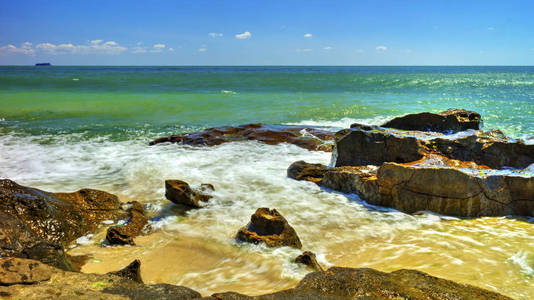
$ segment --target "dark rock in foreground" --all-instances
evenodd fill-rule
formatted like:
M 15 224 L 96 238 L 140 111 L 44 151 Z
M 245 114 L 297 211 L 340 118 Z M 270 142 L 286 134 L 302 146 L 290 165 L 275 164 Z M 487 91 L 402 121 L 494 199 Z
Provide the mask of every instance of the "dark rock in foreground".
M 291 164 L 289 168 L 287 169 L 287 173 L 288 177 L 298 180 L 304 180 L 314 182 L 320 181 L 328 170 L 328 167 L 321 164 L 313 164 L 307 163 L 303 161 L 298 161 Z
M 316 256 L 313 252 L 307 251 L 305 251 L 295 259 L 295 263 L 298 263 L 303 264 L 307 266 L 311 269 L 315 271 L 323 271 L 323 269 L 319 263 L 317 261 Z
M 168 142 L 196 146 L 210 146 L 219 145 L 224 143 L 237 141 L 256 140 L 267 144 L 274 145 L 282 143 L 290 143 L 309 150 L 320 151 L 331 151 L 331 142 L 333 139 L 333 133 L 315 128 L 311 128 L 294 126 L 280 126 L 260 124 L 247 124 L 236 127 L 228 126 L 210 128 L 203 131 L 171 136 L 157 139 L 151 142 L 150 145 Z
M 425 112 L 414 114 L 409 114 L 401 117 L 395 118 L 380 126 L 382 127 L 406 130 L 429 131 L 445 133 L 453 133 L 470 129 L 479 130 L 482 121 L 480 114 L 473 111 L 469 111 L 462 109 L 450 109 L 437 114 L 433 113 Z
M 108 274 L 126 278 L 139 283 L 143 283 L 140 270 L 141 264 L 141 262 L 137 259 L 124 268 L 118 271 L 110 272 Z
M 219 293 L 204 298 L 197 292 L 186 287 L 166 284 L 154 284 L 148 285 L 116 275 L 116 272 L 105 274 L 88 274 L 62 271 L 32 260 L 13 258 L 0 258 L 0 295 L 16 299 L 133 299 L 215 299 L 228 300 L 255 299 L 259 300 L 276 299 L 416 299 L 448 300 L 453 299 L 490 299 L 508 300 L 512 298 L 469 285 L 457 283 L 412 270 L 402 270 L 386 273 L 366 268 L 357 269 L 334 267 L 324 271 L 310 273 L 305 276 L 296 287 L 269 294 L 252 297 L 233 292 Z
M 258 208 L 256 212 L 251 216 L 251 220 L 247 226 L 240 229 L 237 234 L 236 239 L 240 241 L 257 244 L 262 242 L 271 247 L 287 246 L 300 249 L 302 246 L 301 242 L 295 230 L 291 227 L 283 216 L 275 209 L 270 210 L 269 208 Z
M 85 189 L 72 193 L 52 193 L 28 187 L 21 186 L 10 180 L 0 180 L 0 258 L 9 256 L 35 259 L 54 266 L 68 270 L 75 270 L 74 266 L 64 251 L 64 247 L 72 241 L 97 229 L 103 220 L 117 220 L 121 212 L 119 208 L 119 201 L 116 196 L 102 191 Z
M 165 194 L 166 198 L 176 204 L 185 205 L 191 207 L 198 208 L 202 207 L 201 202 L 206 202 L 213 197 L 206 192 L 214 191 L 213 185 L 209 184 L 202 184 L 200 190 L 196 190 L 191 188 L 188 183 L 180 180 L 166 180 L 165 183 L 166 192 Z
M 106 241 L 111 245 L 135 245 L 134 241 L 133 239 L 142 233 L 142 231 L 148 223 L 148 219 L 145 215 L 144 209 L 140 203 L 136 201 L 132 201 L 134 202 L 126 203 L 122 206 L 129 206 L 126 210 L 128 217 L 127 224 L 120 226 L 113 226 L 108 228 L 106 236 Z

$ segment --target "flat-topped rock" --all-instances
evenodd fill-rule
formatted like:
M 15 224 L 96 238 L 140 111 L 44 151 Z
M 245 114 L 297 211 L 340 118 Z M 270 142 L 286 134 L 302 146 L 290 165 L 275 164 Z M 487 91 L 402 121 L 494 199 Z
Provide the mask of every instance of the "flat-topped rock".
M 157 139 L 149 143 L 151 145 L 168 142 L 196 146 L 211 146 L 218 145 L 229 142 L 253 140 L 259 141 L 267 144 L 274 145 L 282 143 L 290 143 L 309 150 L 320 151 L 331 151 L 332 143 L 334 133 L 316 128 L 286 125 L 282 126 L 261 124 L 247 124 L 238 126 L 227 126 L 210 128 L 203 131 L 181 134 Z
M 251 221 L 244 227 L 239 230 L 235 238 L 240 241 L 257 244 L 260 243 L 264 243 L 268 246 L 273 247 L 287 246 L 300 249 L 302 246 L 301 242 L 295 230 L 289 225 L 287 221 L 276 209 L 262 208 L 258 208 L 255 213 L 251 217 Z
M 433 113 L 425 112 L 413 114 L 409 114 L 404 116 L 395 118 L 380 126 L 387 128 L 392 128 L 406 130 L 429 131 L 447 133 L 452 133 L 472 129 L 477 130 L 481 128 L 482 120 L 480 114 L 473 111 L 469 111 L 462 109 L 451 109 L 438 113 Z
M 0 258 L 9 256 L 39 260 L 44 263 L 68 270 L 76 269 L 65 252 L 64 247 L 72 241 L 97 229 L 104 220 L 118 220 L 121 212 L 118 198 L 114 195 L 98 190 L 85 189 L 72 193 L 52 193 L 33 188 L 22 186 L 10 180 L 0 180 Z
M 287 169 L 287 173 L 288 177 L 298 180 L 304 180 L 314 182 L 320 181 L 324 176 L 324 174 L 328 171 L 328 167 L 321 164 L 313 164 L 307 163 L 303 161 L 298 161 L 291 164 L 289 168 Z
M 466 161 L 473 161 L 481 165 L 485 165 L 495 169 L 499 169 L 504 167 L 525 168 L 534 162 L 534 144 L 525 144 L 522 140 L 509 139 L 498 130 L 485 132 L 472 130 L 450 135 L 429 132 L 407 131 L 357 124 L 353 124 L 350 129 L 345 129 L 336 133 L 334 150 L 335 166 L 347 166 L 380 165 L 386 162 L 404 163 L 418 160 L 429 154 L 438 154 L 454 159 Z

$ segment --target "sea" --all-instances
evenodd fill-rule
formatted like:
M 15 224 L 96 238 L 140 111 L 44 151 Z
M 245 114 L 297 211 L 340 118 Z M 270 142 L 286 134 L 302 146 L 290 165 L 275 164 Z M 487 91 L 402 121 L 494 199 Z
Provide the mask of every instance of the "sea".
M 484 130 L 498 129 L 510 137 L 534 144 L 534 66 L 422 66 L 418 67 L 298 66 L 172 66 L 0 66 L 0 178 L 9 178 L 20 184 L 54 192 L 93 188 L 115 193 L 123 201 L 138 201 L 143 203 L 151 218 L 152 231 L 136 239 L 136 246 L 102 247 L 105 230 L 81 238 L 69 247 L 69 254 L 91 257 L 81 271 L 101 273 L 119 269 L 138 257 L 142 263 L 142 276 L 146 283 L 167 283 L 187 286 L 207 295 L 215 292 L 234 291 L 253 296 L 295 286 L 309 270 L 292 262 L 301 251 L 285 247 L 277 248 L 237 243 L 234 238 L 239 228 L 247 224 L 252 213 L 259 207 L 276 208 L 296 230 L 305 250 L 314 251 L 323 266 L 368 267 L 388 272 L 400 269 L 416 269 L 436 276 L 493 290 L 517 299 L 534 299 L 534 221 L 530 218 L 509 216 L 465 219 L 426 213 L 411 215 L 394 210 L 369 205 L 356 196 L 332 192 L 310 183 L 287 179 L 286 168 L 296 160 L 328 164 L 332 153 L 309 151 L 290 144 L 268 145 L 253 141 L 229 143 L 212 147 L 195 147 L 173 144 L 147 145 L 154 138 L 219 126 L 251 123 L 314 126 L 334 131 L 349 127 L 354 122 L 378 125 L 394 117 L 422 111 L 438 112 L 451 108 L 474 110 L 482 115 Z M 208 182 L 215 186 L 214 198 L 202 209 L 184 210 L 165 199 L 164 179 L 181 179 L 195 186 Z

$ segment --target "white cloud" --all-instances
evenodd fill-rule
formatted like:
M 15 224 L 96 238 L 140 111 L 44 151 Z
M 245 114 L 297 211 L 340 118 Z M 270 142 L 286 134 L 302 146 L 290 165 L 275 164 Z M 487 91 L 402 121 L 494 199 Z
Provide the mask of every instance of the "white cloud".
M 168 51 L 173 52 L 175 51 L 174 48 L 168 48 Z
M 238 39 L 247 39 L 251 37 L 251 33 L 247 31 L 245 32 L 240 34 L 236 34 L 235 37 Z
M 304 37 L 307 38 L 311 38 L 312 36 L 312 34 L 311 33 L 308 33 L 304 34 Z
M 300 48 L 295 50 L 298 52 L 310 52 L 313 50 L 309 48 Z
M 488 30 L 491 31 L 495 30 L 495 28 L 493 27 L 488 27 Z
M 161 49 L 166 47 L 166 45 L 164 44 L 155 44 L 153 47 L 157 49 Z
M 214 38 L 218 37 L 222 37 L 223 35 L 223 33 L 218 33 L 212 32 L 207 35 Z
M 382 52 L 387 50 L 387 47 L 385 46 L 377 46 L 376 49 L 377 51 L 381 51 Z
M 133 48 L 132 53 L 137 54 L 142 53 L 146 53 L 147 51 L 144 47 L 138 46 L 137 46 Z
M 32 47 L 32 43 L 28 42 L 23 42 L 20 47 L 17 47 L 11 44 L 10 44 L 6 46 L 0 47 L 0 55 L 15 54 L 22 54 L 31 55 L 35 54 L 35 50 Z
M 334 48 L 330 46 L 326 46 L 322 48 L 325 50 L 330 50 Z
M 88 45 L 75 45 L 71 43 L 64 44 L 41 43 L 35 46 L 36 50 L 44 52 L 55 55 L 64 54 L 119 54 L 127 50 L 127 48 L 120 45 L 114 41 L 109 41 L 102 44 L 103 40 L 91 40 Z
M 207 50 L 207 48 L 200 48 L 199 47 L 198 52 L 206 52 Z
M 165 44 L 159 43 L 153 45 L 153 49 L 150 50 L 150 52 L 155 53 L 159 53 L 163 51 L 163 50 L 166 46 Z

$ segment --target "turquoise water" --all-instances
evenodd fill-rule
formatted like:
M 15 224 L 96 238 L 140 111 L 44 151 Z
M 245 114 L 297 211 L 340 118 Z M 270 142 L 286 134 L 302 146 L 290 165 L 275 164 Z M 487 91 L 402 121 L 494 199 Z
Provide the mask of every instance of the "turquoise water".
M 482 113 L 485 129 L 501 129 L 509 136 L 527 138 L 534 136 L 534 67 L 38 67 L 0 67 L 0 178 L 9 178 L 20 184 L 51 191 L 74 191 L 81 188 L 96 188 L 116 194 L 122 201 L 139 200 L 151 216 L 159 216 L 152 224 L 153 232 L 137 239 L 135 247 L 100 247 L 105 231 L 83 238 L 69 248 L 69 254 L 94 257 L 83 268 L 84 272 L 107 272 L 122 268 L 134 259 L 141 259 L 144 282 L 179 284 L 198 290 L 204 295 L 231 290 L 247 294 L 267 293 L 294 286 L 309 271 L 293 262 L 300 250 L 235 244 L 234 236 L 239 228 L 246 225 L 257 207 L 276 208 L 297 231 L 305 250 L 314 251 L 323 266 L 369 267 L 388 272 L 404 268 L 420 270 L 432 275 L 497 291 L 517 299 L 534 299 L 534 223 L 506 217 L 463 220 L 426 213 L 411 215 L 389 209 L 375 209 L 366 205 L 355 196 L 329 192 L 312 183 L 287 178 L 287 167 L 294 161 L 329 164 L 331 153 L 309 151 L 290 144 L 268 145 L 253 141 L 229 143 L 212 147 L 192 147 L 173 144 L 147 145 L 152 138 L 219 125 L 234 125 L 253 122 L 326 126 L 334 130 L 359 122 L 379 124 L 392 117 L 419 111 L 437 112 L 450 108 L 465 108 Z M 165 179 L 181 179 L 195 186 L 209 182 L 216 187 L 213 197 L 203 208 L 182 213 L 163 196 Z
M 120 140 L 135 136 L 177 132 L 222 125 L 234 125 L 252 122 L 275 123 L 306 123 L 331 125 L 345 119 L 344 125 L 352 119 L 375 121 L 412 112 L 427 111 L 435 112 L 454 107 L 475 110 L 482 114 L 487 129 L 500 128 L 514 137 L 528 137 L 534 135 L 534 67 L 11 67 L 0 67 L 0 113 L 2 132 L 13 131 L 32 135 L 83 132 L 89 136 L 110 135 Z

